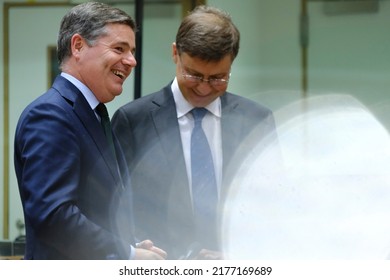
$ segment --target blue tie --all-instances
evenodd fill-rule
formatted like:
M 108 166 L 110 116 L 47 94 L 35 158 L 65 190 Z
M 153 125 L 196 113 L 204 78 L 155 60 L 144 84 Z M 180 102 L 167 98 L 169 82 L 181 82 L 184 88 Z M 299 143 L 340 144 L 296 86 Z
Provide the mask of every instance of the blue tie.
M 192 188 L 194 211 L 196 221 L 199 235 L 204 238 L 204 234 L 209 235 L 216 225 L 216 211 L 218 200 L 216 181 L 214 166 L 210 148 L 205 134 L 202 128 L 202 120 L 208 110 L 204 108 L 196 108 L 191 111 L 194 118 L 194 126 L 191 138 L 191 154 Z

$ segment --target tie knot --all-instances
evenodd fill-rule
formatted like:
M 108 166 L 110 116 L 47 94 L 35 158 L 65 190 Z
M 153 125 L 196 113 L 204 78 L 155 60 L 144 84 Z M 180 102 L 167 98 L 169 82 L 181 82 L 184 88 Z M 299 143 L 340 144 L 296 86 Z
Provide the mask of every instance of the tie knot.
M 96 110 L 96 111 L 99 115 L 102 118 L 109 119 L 109 116 L 108 111 L 104 103 L 99 103 L 95 110 Z
M 193 111 L 191 111 L 194 118 L 195 122 L 202 121 L 203 118 L 207 112 L 207 109 L 206 109 L 202 107 L 200 108 L 195 108 L 191 110 Z

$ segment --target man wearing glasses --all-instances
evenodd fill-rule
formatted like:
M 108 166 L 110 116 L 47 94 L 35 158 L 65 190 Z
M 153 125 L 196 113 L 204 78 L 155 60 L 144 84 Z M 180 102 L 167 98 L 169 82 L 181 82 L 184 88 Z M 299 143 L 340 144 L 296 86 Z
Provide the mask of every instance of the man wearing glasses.
M 173 60 L 176 65 L 176 76 L 172 82 L 161 90 L 131 102 L 120 108 L 113 117 L 113 127 L 125 151 L 134 188 L 135 225 L 137 230 L 137 236 L 153 240 L 156 245 L 166 250 L 170 259 L 184 258 L 205 259 L 222 259 L 220 218 L 222 213 L 223 200 L 235 170 L 252 146 L 275 130 L 274 118 L 270 110 L 249 100 L 226 91 L 229 83 L 232 64 L 238 53 L 240 35 L 238 30 L 227 13 L 215 8 L 204 6 L 199 6 L 183 19 L 172 47 Z

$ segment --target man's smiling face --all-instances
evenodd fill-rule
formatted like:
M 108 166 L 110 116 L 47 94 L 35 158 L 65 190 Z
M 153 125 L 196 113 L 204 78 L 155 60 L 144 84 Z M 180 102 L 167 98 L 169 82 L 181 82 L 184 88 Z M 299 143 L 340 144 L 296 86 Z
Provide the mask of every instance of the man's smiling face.
M 81 37 L 82 45 L 79 51 L 77 59 L 78 77 L 95 95 L 99 101 L 105 103 L 111 101 L 123 91 L 123 83 L 130 74 L 132 70 L 136 65 L 136 61 L 134 56 L 135 50 L 135 36 L 134 32 L 129 26 L 122 24 L 110 24 L 106 26 L 106 35 L 100 37 L 90 46 Z

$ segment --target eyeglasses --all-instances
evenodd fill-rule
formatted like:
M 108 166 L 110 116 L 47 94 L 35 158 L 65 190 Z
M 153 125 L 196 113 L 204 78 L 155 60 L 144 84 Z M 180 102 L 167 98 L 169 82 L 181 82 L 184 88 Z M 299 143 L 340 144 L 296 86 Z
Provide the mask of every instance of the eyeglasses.
M 229 73 L 229 79 L 217 78 L 204 79 L 204 78 L 200 76 L 196 76 L 188 74 L 185 74 L 183 71 L 182 75 L 183 77 L 186 81 L 195 85 L 195 84 L 199 84 L 204 82 L 209 83 L 210 86 L 215 87 L 222 87 L 227 85 L 228 84 L 231 73 Z
M 203 77 L 199 76 L 191 75 L 185 72 L 185 71 L 182 64 L 181 59 L 179 59 L 181 65 L 182 71 L 182 77 L 189 83 L 193 85 L 197 85 L 204 82 L 208 83 L 211 86 L 215 88 L 228 86 L 226 85 L 228 84 L 231 74 L 230 72 L 229 75 L 227 79 L 223 78 L 214 78 L 204 79 Z

